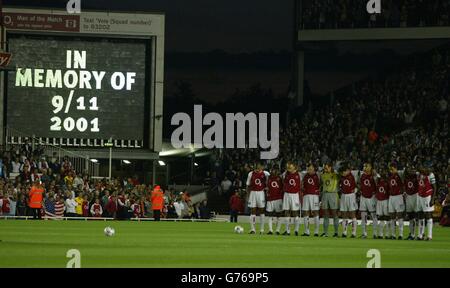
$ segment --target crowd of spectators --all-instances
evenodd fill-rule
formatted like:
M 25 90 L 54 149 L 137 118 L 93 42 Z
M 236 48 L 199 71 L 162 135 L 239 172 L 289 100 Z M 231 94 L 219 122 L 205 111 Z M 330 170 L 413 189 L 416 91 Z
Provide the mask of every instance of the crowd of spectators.
M 354 0 L 307 0 L 302 2 L 302 14 L 301 29 L 324 29 L 347 28 L 399 27 L 419 27 L 442 26 L 449 26 L 450 10 L 450 0 L 385 0 L 381 1 L 381 14 L 369 14 L 366 9 L 366 5 L 368 1 Z
M 305 170 L 307 163 L 314 163 L 319 169 L 328 161 L 334 161 L 337 167 L 344 161 L 350 164 L 353 170 L 362 170 L 363 162 L 368 161 L 374 164 L 375 169 L 393 162 L 397 163 L 401 171 L 407 164 L 417 167 L 423 165 L 428 166 L 437 178 L 438 200 L 441 204 L 448 193 L 450 175 L 448 110 L 450 71 L 450 54 L 448 48 L 423 55 L 419 55 L 397 70 L 377 78 L 366 79 L 333 94 L 334 100 L 328 106 L 312 107 L 305 113 L 290 121 L 288 125 L 280 129 L 280 153 L 278 158 L 267 162 L 267 167 L 276 164 L 283 168 L 286 162 L 291 160 L 296 161 L 301 170 Z M 228 199 L 236 191 L 241 191 L 240 195 L 242 199 L 246 199 L 245 188 L 246 178 L 254 163 L 259 160 L 259 149 L 218 149 L 215 154 L 210 182 L 217 187 L 218 191 Z
M 29 192 L 33 185 L 41 185 L 44 189 L 43 202 L 40 217 L 110 217 L 118 219 L 140 218 L 153 217 L 151 198 L 152 186 L 140 183 L 137 176 L 125 179 L 116 178 L 110 179 L 91 179 L 88 175 L 76 171 L 68 157 L 60 159 L 56 156 L 50 157 L 45 157 L 42 147 L 38 146 L 33 149 L 30 143 L 26 142 L 22 145 L 17 145 L 8 150 L 2 149 L 2 156 L 0 160 L 0 216 L 32 216 L 29 206 Z M 206 200 L 200 203 L 193 203 L 188 191 L 178 192 L 172 189 L 165 189 L 164 194 L 164 203 L 161 216 L 165 218 L 199 218 L 208 219 L 210 215 Z

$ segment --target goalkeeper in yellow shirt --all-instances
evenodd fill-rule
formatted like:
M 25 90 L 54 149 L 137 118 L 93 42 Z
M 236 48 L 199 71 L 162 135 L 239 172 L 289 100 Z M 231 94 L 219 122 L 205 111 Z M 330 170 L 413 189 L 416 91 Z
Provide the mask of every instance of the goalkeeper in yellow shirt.
M 325 164 L 324 168 L 324 172 L 321 176 L 321 208 L 323 209 L 323 213 L 324 217 L 323 224 L 324 231 L 321 235 L 321 237 L 328 237 L 328 233 L 329 221 L 331 215 L 333 217 L 334 233 L 333 237 L 338 237 L 339 221 L 337 214 L 337 211 L 339 207 L 339 198 L 338 194 L 339 186 L 339 175 L 335 172 L 333 168 L 333 164 L 330 162 Z

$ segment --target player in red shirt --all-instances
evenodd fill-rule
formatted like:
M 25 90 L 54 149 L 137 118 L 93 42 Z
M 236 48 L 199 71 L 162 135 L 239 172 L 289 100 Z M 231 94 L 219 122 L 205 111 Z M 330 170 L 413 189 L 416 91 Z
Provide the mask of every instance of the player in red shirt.
M 271 235 L 273 234 L 273 218 L 276 217 L 277 221 L 276 234 L 278 235 L 280 234 L 282 213 L 283 209 L 282 204 L 283 194 L 282 179 L 279 172 L 279 167 L 275 166 L 270 170 L 270 175 L 268 179 L 268 189 L 266 197 L 267 201 L 266 206 L 266 211 L 269 218 L 268 219 L 269 230 L 268 234 Z
M 342 171 L 342 176 L 340 179 L 340 190 L 342 194 L 341 196 L 340 205 L 341 216 L 343 220 L 342 222 L 343 226 L 343 231 L 342 236 L 343 238 L 347 237 L 347 228 L 349 219 L 352 219 L 352 234 L 351 238 L 356 238 L 356 229 L 357 225 L 356 212 L 358 206 L 356 202 L 356 182 L 354 177 L 348 164 L 343 164 Z
M 390 175 L 388 180 L 389 190 L 389 211 L 391 218 L 391 239 L 396 239 L 396 219 L 398 219 L 399 227 L 399 231 L 398 240 L 403 240 L 403 230 L 404 224 L 403 217 L 405 209 L 403 194 L 403 183 L 398 173 L 397 166 L 394 162 L 389 165 Z
M 283 180 L 283 188 L 284 192 L 283 201 L 283 209 L 285 212 L 285 216 L 286 230 L 282 235 L 290 235 L 290 226 L 291 218 L 295 219 L 294 220 L 295 226 L 295 234 L 297 237 L 300 225 L 300 212 L 301 204 L 300 206 L 301 186 L 301 176 L 297 169 L 296 164 L 289 162 L 285 171 L 282 176 Z
M 376 213 L 379 220 L 378 227 L 378 239 L 383 239 L 383 230 L 387 224 L 386 231 L 386 239 L 390 239 L 390 228 L 389 230 L 390 216 L 388 207 L 389 201 L 389 189 L 388 180 L 389 176 L 388 172 L 386 168 L 380 168 L 380 175 L 377 175 L 378 179 L 377 178 L 376 197 L 377 202 L 376 205 Z
M 303 197 L 302 210 L 304 214 L 304 219 L 305 231 L 302 236 L 310 236 L 309 223 L 309 216 L 314 218 L 315 227 L 314 236 L 318 237 L 320 223 L 319 220 L 319 207 L 320 185 L 320 181 L 315 168 L 314 164 L 308 164 L 307 173 L 303 179 L 304 195 Z
M 409 222 L 409 235 L 407 240 L 414 240 L 416 233 L 416 228 L 418 223 L 417 214 L 418 190 L 418 176 L 413 166 L 406 166 L 404 172 L 404 180 L 406 196 L 405 203 L 405 209 L 408 216 Z
M 255 228 L 256 222 L 256 217 L 258 213 L 260 216 L 260 234 L 264 234 L 264 226 L 265 216 L 264 212 L 265 204 L 265 191 L 267 187 L 267 179 L 270 175 L 269 172 L 263 170 L 265 166 L 261 163 L 258 163 L 255 170 L 250 172 L 248 175 L 246 183 L 247 187 L 247 193 L 249 193 L 248 205 L 251 210 L 250 221 L 251 229 L 250 234 L 255 234 L 256 232 Z
M 377 237 L 377 226 L 378 220 L 376 216 L 376 200 L 375 196 L 376 192 L 376 184 L 374 178 L 373 171 L 371 163 L 365 163 L 363 167 L 363 172 L 360 177 L 359 182 L 359 189 L 361 194 L 360 201 L 360 205 L 359 209 L 361 214 L 361 224 L 363 232 L 361 238 L 367 238 L 367 229 L 366 229 L 368 217 L 369 212 L 373 222 L 373 238 L 376 239 Z
M 431 170 L 425 167 L 421 167 L 420 171 L 418 191 L 418 204 L 417 206 L 419 222 L 419 235 L 416 240 L 424 240 L 425 218 L 428 232 L 426 240 L 432 240 L 432 230 L 433 224 L 432 213 L 434 210 L 433 202 L 434 204 L 434 191 L 436 191 L 436 182 L 434 174 L 429 171 Z

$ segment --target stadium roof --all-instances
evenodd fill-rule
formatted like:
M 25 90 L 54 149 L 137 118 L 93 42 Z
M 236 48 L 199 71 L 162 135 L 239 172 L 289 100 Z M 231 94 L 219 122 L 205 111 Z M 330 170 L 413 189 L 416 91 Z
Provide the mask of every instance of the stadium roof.
M 203 148 L 194 148 L 192 143 L 189 148 L 174 148 L 171 143 L 172 142 L 166 141 L 164 141 L 162 145 L 162 151 L 158 153 L 160 157 L 166 157 L 170 156 L 175 157 L 186 157 L 190 155 L 195 154 L 195 157 L 201 157 L 209 155 L 211 153 L 210 150 Z

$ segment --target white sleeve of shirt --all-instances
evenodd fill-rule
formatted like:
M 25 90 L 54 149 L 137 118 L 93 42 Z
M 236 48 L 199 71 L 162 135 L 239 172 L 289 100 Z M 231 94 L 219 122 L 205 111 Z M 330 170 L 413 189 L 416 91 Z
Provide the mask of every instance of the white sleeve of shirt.
M 265 174 L 266 182 L 265 180 L 266 185 L 268 185 L 268 181 L 270 174 L 268 171 L 264 171 L 264 176 Z
M 253 171 L 252 171 L 250 172 L 249 172 L 246 183 L 246 186 L 250 186 L 251 179 Z
M 430 173 L 429 177 L 428 175 L 429 179 L 429 180 L 432 185 L 436 184 L 436 179 L 434 173 Z
M 281 178 L 284 180 L 286 176 L 286 171 L 285 171 L 281 174 Z
M 308 173 L 305 171 L 301 171 L 303 172 L 298 172 L 299 176 L 301 181 L 303 181 L 304 176 Z
M 358 174 L 359 171 L 357 170 L 352 170 L 351 172 L 355 179 L 355 182 L 358 182 L 359 179 Z

